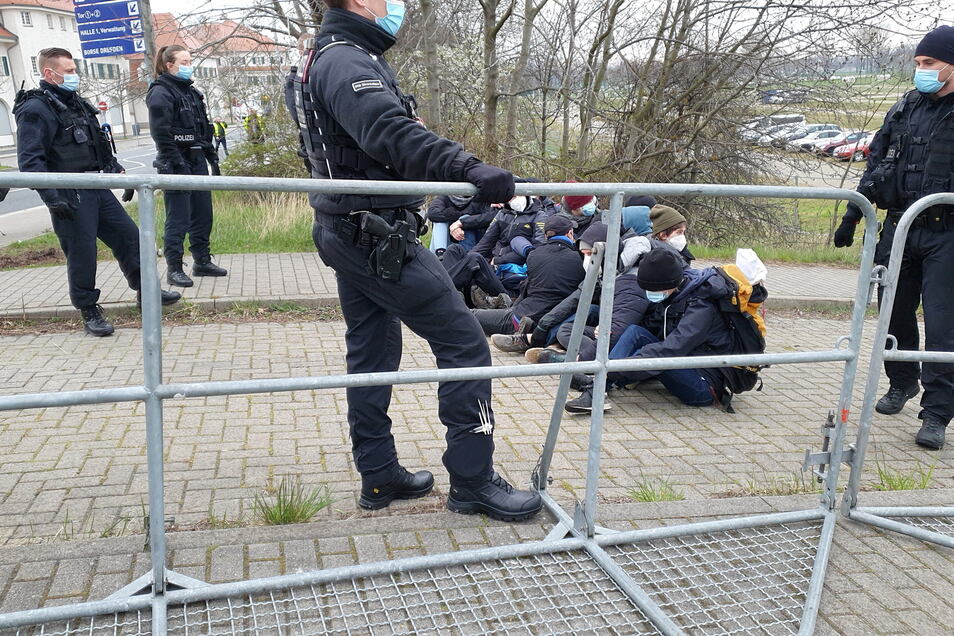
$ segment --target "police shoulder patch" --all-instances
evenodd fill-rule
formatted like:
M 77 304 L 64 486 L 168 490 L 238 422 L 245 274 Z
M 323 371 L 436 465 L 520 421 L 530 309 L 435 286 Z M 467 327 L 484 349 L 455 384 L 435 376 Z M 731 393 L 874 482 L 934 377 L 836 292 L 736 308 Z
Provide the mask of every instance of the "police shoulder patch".
M 376 91 L 383 90 L 384 86 L 382 81 L 378 79 L 365 79 L 357 81 L 351 83 L 352 88 L 355 93 L 370 91 Z

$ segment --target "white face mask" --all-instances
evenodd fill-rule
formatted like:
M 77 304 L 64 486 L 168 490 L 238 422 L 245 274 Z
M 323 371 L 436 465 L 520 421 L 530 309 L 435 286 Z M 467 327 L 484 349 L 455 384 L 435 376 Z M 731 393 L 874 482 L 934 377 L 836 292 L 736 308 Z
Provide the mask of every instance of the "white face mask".
M 667 240 L 668 244 L 670 245 L 678 251 L 681 251 L 686 248 L 687 244 L 687 239 L 684 234 L 680 234 L 672 237 Z
M 589 256 L 584 256 L 583 263 L 583 267 L 584 271 L 588 270 L 591 264 L 591 257 Z
M 508 207 L 512 210 L 518 213 L 524 212 L 528 206 L 528 200 L 526 196 L 519 195 L 515 197 L 508 202 Z

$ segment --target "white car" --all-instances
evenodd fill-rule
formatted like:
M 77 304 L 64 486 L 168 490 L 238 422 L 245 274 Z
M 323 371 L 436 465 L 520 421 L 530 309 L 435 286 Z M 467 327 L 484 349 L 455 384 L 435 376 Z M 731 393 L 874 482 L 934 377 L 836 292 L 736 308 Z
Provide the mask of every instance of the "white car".
M 798 124 L 785 124 L 768 130 L 755 142 L 760 146 L 768 146 L 775 145 L 779 140 L 783 141 L 798 128 Z
M 814 151 L 815 143 L 823 141 L 826 143 L 831 139 L 843 133 L 839 130 L 820 130 L 801 138 L 795 140 L 789 143 L 790 147 L 795 150 Z

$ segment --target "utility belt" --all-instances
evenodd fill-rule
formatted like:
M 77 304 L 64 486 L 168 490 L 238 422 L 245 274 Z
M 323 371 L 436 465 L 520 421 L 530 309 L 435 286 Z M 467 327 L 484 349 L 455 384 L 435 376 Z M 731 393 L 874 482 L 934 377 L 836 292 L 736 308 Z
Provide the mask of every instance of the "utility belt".
M 416 210 L 402 209 L 388 210 L 354 211 L 346 215 L 333 217 L 326 215 L 316 214 L 316 220 L 320 225 L 332 229 L 338 238 L 348 244 L 367 247 L 370 251 L 368 264 L 372 271 L 383 280 L 395 282 L 399 280 L 403 266 L 412 256 L 410 246 L 420 243 L 419 238 L 425 227 L 423 221 Z
M 942 231 L 954 229 L 954 205 L 937 205 L 929 208 L 918 215 L 912 223 L 911 227 L 925 228 L 931 231 Z M 887 215 L 887 220 L 897 225 L 903 215 L 904 211 L 889 211 Z

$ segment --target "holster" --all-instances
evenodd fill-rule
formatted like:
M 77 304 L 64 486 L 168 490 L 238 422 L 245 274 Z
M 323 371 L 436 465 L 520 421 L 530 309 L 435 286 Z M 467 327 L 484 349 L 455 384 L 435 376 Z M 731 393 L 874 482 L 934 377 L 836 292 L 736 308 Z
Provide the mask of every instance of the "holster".
M 369 259 L 369 265 L 376 275 L 383 280 L 395 282 L 399 281 L 403 265 L 410 259 L 409 246 L 417 242 L 417 229 L 414 224 L 408 222 L 407 218 L 395 221 L 391 226 L 380 216 L 366 211 L 361 218 L 361 230 L 372 237 L 372 249 Z

